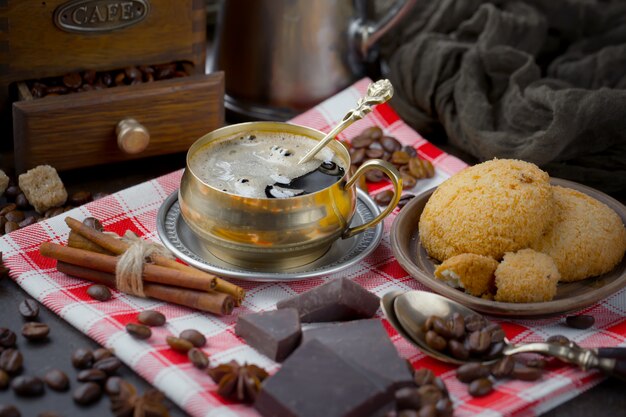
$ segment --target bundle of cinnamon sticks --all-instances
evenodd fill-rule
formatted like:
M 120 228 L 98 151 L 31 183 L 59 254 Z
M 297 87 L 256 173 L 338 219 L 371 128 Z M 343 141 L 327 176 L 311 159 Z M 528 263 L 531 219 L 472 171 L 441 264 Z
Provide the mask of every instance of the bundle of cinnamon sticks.
M 246 292 L 240 287 L 213 275 L 188 266 L 158 254 L 151 254 L 150 259 L 151 263 L 146 263 L 143 267 L 143 290 L 146 296 L 160 300 L 174 303 L 220 315 L 230 314 L 236 305 L 240 305 Z M 57 260 L 57 270 L 63 273 L 116 288 L 115 272 L 119 257 L 130 247 L 129 243 L 88 226 L 68 216 L 65 220 L 71 230 L 67 246 L 47 242 L 41 243 L 40 252 L 43 256 Z

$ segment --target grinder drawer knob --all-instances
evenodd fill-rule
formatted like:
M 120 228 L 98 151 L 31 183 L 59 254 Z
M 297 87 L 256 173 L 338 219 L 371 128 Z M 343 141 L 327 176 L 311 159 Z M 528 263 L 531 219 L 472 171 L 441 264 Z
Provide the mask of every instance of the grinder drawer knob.
M 150 135 L 147 129 L 137 121 L 131 118 L 120 121 L 117 125 L 116 130 L 118 147 L 123 152 L 129 154 L 134 154 L 139 153 L 146 149 L 150 141 Z

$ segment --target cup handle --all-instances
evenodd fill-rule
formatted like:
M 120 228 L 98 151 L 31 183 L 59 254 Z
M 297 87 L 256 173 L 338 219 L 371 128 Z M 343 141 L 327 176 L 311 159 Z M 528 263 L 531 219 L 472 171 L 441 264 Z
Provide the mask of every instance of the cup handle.
M 386 217 L 396 206 L 400 199 L 402 191 L 402 178 L 399 172 L 393 165 L 386 161 L 378 159 L 368 161 L 361 165 L 345 185 L 344 190 L 352 187 L 362 175 L 369 171 L 378 169 L 384 173 L 392 182 L 394 189 L 394 196 L 386 208 L 374 219 L 364 224 L 346 229 L 342 235 L 343 240 L 349 238 L 367 229 L 376 225 Z

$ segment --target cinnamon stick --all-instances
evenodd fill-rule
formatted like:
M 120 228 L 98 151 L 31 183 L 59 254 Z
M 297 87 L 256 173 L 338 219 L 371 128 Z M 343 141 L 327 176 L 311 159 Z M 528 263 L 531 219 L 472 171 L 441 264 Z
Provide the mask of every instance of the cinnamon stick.
M 209 291 L 197 291 L 157 284 L 144 283 L 144 292 L 148 297 L 185 306 L 219 315 L 226 315 L 231 314 L 234 307 L 234 301 L 231 295 Z M 115 288 L 115 275 L 110 273 L 95 270 L 76 265 L 69 264 L 58 260 L 57 265 L 57 271 L 73 276 Z
M 100 271 L 115 274 L 118 258 L 114 256 L 101 254 L 81 249 L 77 249 L 48 242 L 45 242 L 40 245 L 40 252 L 43 256 L 48 257 L 71 264 L 81 266 Z M 188 274 L 184 271 L 176 270 L 157 265 L 145 264 L 143 270 L 143 277 L 144 281 L 176 286 L 191 289 L 207 291 L 215 288 L 215 281 L 200 277 L 194 274 Z
M 233 296 L 238 306 L 245 297 L 245 290 L 238 286 L 213 275 L 182 264 L 160 255 L 151 255 L 151 260 L 157 265 L 175 269 L 181 271 L 214 280 L 216 284 L 215 290 L 229 294 Z M 74 218 L 66 217 L 65 221 L 71 230 L 114 254 L 121 255 L 130 247 L 127 243 L 89 227 Z

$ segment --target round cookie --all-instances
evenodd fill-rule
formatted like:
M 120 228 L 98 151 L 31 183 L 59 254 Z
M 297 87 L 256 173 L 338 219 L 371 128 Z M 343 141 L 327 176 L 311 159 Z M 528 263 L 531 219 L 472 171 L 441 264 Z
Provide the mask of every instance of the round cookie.
M 589 196 L 575 190 L 554 185 L 553 190 L 555 201 L 555 223 L 532 247 L 551 256 L 554 260 L 561 275 L 561 281 L 575 281 L 609 272 L 620 262 L 626 250 L 626 230 L 621 219 L 611 208 Z
M 495 281 L 497 289 L 495 300 L 503 302 L 525 303 L 550 301 L 555 297 L 560 276 L 559 271 L 553 259 L 548 255 L 529 249 L 524 249 L 514 253 L 506 253 L 502 261 L 495 271 Z
M 499 263 L 492 258 L 480 255 L 466 253 L 451 257 L 444 261 L 434 272 L 436 278 L 455 288 L 461 288 L 471 295 L 479 297 L 486 293 L 490 293 L 494 285 L 494 273 Z
M 532 242 L 536 241 L 549 226 L 553 217 L 553 197 L 548 174 L 541 170 L 536 165 L 523 161 L 502 159 L 489 161 L 470 167 L 453 176 L 440 185 L 430 198 L 424 209 L 419 222 L 420 239 L 423 246 L 431 257 L 441 261 L 463 253 L 472 253 L 501 259 L 505 252 L 512 252 L 529 247 Z

